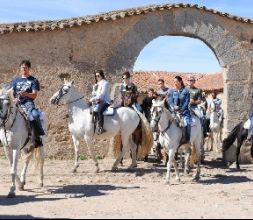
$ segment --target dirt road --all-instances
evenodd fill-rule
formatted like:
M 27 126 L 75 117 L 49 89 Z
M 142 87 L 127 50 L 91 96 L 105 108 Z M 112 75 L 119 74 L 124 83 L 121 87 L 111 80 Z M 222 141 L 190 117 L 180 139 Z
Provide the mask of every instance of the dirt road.
M 77 174 L 71 174 L 72 161 L 46 161 L 45 168 L 45 187 L 41 190 L 37 185 L 37 177 L 31 168 L 27 179 L 26 191 L 22 192 L 17 192 L 17 197 L 13 199 L 6 199 L 10 183 L 9 168 L 6 160 L 0 160 L 0 170 L 1 174 L 0 183 L 0 218 L 107 218 L 144 218 L 148 219 L 153 218 L 253 218 L 253 165 L 246 165 L 242 166 L 242 170 L 238 171 L 232 168 L 226 169 L 221 167 L 215 156 L 207 156 L 206 163 L 202 168 L 201 181 L 198 183 L 191 182 L 192 176 L 181 176 L 181 183 L 176 183 L 174 177 L 171 186 L 165 185 L 165 179 L 166 169 L 163 165 L 150 162 L 149 163 L 139 162 L 137 169 L 131 170 L 126 170 L 129 161 L 126 161 L 126 166 L 114 173 L 109 171 L 114 161 L 107 159 L 100 161 L 101 172 L 98 174 L 93 173 L 94 167 L 93 162 L 89 160 L 83 161 Z

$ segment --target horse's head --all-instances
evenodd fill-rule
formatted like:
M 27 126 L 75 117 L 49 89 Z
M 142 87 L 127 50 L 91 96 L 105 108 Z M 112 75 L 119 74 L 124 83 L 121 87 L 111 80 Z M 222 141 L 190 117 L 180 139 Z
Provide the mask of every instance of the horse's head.
M 60 104 L 60 102 L 64 103 L 68 102 L 70 98 L 70 94 L 73 87 L 73 81 L 68 81 L 64 79 L 64 83 L 62 87 L 52 96 L 50 100 L 51 104 L 58 105 Z
M 153 100 L 152 102 L 151 113 L 151 117 L 150 126 L 153 131 L 156 129 L 160 120 L 165 107 L 165 100 L 162 101 L 158 100 Z
M 12 101 L 10 97 L 10 94 L 11 90 L 2 89 L 1 91 L 0 89 L 0 127 L 1 127 L 5 124 L 8 119 L 10 112 L 11 107 L 12 105 Z

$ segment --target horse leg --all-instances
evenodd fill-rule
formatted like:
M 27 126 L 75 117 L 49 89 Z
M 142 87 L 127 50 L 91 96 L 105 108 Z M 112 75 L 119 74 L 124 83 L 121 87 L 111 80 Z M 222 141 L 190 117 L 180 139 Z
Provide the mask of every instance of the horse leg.
M 79 166 L 79 157 L 80 147 L 80 143 L 78 139 L 73 135 L 72 134 L 72 138 L 75 150 L 75 162 L 74 166 L 72 170 L 72 173 L 76 173 Z
M 44 147 L 41 147 L 36 149 L 37 153 L 35 154 L 36 156 L 36 158 L 38 166 L 39 172 L 39 187 L 41 187 L 41 189 L 44 185 L 44 168 L 45 156 Z
M 180 179 L 178 166 L 176 160 L 175 162 L 175 158 L 173 164 L 175 169 L 176 175 L 176 181 L 179 182 L 180 182 Z
M 190 148 L 186 148 L 184 154 L 185 152 L 185 160 L 184 169 L 184 173 L 188 175 L 190 172 L 190 165 L 189 167 L 190 164 L 191 150 Z
M 211 146 L 210 151 L 213 151 L 214 137 L 214 133 L 215 132 L 211 131 L 210 136 L 211 142 Z
M 20 191 L 24 191 L 24 187 L 26 183 L 26 174 L 28 167 L 31 157 L 30 155 L 30 157 L 25 159 L 24 165 L 23 169 L 21 173 L 20 182 L 18 185 L 19 192 Z
M 194 144 L 193 148 L 194 147 L 196 151 L 197 161 L 197 167 L 195 176 L 193 180 L 194 181 L 199 181 L 200 179 L 200 170 L 201 172 L 200 167 L 200 162 L 201 146 L 201 141 L 200 143 Z
M 115 162 L 112 168 L 112 172 L 113 171 L 117 170 L 118 166 L 118 165 L 121 161 L 126 153 L 129 145 L 129 135 L 127 138 L 126 135 L 122 135 L 122 143 L 123 147 L 122 150 L 118 156 L 118 157 Z
M 131 169 L 132 168 L 136 168 L 137 166 L 137 146 L 133 140 L 131 136 L 130 135 L 129 142 L 131 146 L 132 159 L 132 163 L 129 168 Z
M 169 149 L 169 160 L 167 164 L 167 169 L 166 180 L 166 184 L 170 185 L 170 181 L 171 169 L 174 162 L 174 158 L 176 150 L 174 149 Z
M 10 171 L 12 179 L 12 186 L 10 188 L 10 192 L 8 194 L 8 198 L 14 198 L 16 195 L 16 184 L 15 180 L 16 180 L 17 167 L 19 155 L 19 151 L 15 149 L 15 150 L 12 151 L 12 158 L 13 158 L 11 167 L 11 171 Z
M 238 171 L 240 168 L 239 159 L 240 151 L 242 144 L 243 141 L 239 140 L 238 140 L 237 144 L 236 153 L 236 164 Z
M 84 138 L 88 147 L 90 153 L 93 160 L 95 164 L 96 169 L 95 172 L 98 173 L 99 171 L 99 165 L 95 155 L 95 152 L 93 146 L 91 137 L 90 137 L 86 135 L 85 134 Z

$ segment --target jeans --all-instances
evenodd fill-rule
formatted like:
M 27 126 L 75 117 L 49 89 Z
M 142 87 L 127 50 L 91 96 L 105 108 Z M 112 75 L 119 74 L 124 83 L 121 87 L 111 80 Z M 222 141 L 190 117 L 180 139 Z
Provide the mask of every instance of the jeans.
M 32 119 L 30 123 L 31 123 L 32 129 L 36 130 L 35 131 L 36 136 L 45 135 L 45 133 L 42 127 L 40 119 L 40 113 L 38 109 L 35 106 L 34 102 L 30 101 L 28 101 L 23 104 L 20 105 L 25 108 L 27 112 L 29 118 Z M 33 117 L 30 117 L 31 116 Z

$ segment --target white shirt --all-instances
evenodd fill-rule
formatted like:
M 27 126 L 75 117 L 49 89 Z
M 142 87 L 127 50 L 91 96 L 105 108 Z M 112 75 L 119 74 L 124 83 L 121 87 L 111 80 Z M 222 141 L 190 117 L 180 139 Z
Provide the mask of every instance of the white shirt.
M 99 99 L 104 101 L 108 103 L 112 102 L 111 101 L 110 96 L 110 89 L 109 82 L 103 79 L 104 80 L 99 81 L 97 84 L 97 89 L 94 91 L 93 92 L 94 96 L 93 101 L 94 99 L 98 100 Z

